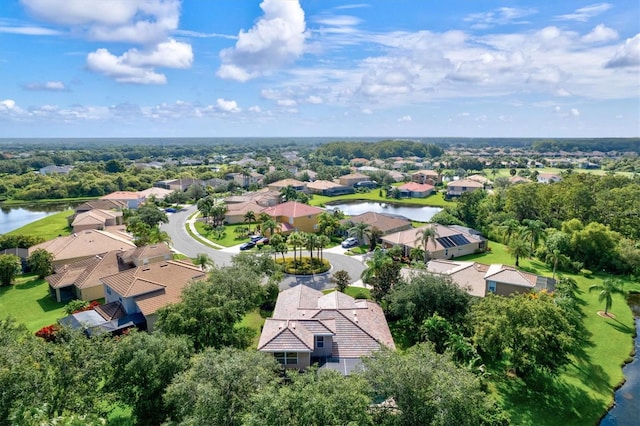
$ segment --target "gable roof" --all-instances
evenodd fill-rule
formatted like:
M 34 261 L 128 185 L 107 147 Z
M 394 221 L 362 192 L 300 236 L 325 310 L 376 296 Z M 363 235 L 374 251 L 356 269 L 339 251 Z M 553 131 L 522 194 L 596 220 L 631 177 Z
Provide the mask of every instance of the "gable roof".
M 447 186 L 450 188 L 455 187 L 481 188 L 485 187 L 484 186 L 483 184 L 477 181 L 469 179 L 460 179 L 460 180 L 449 182 Z
M 55 273 L 44 278 L 52 288 L 59 288 L 74 285 L 78 288 L 87 288 L 102 285 L 98 278 L 116 273 L 129 267 L 119 263 L 117 250 L 104 254 L 98 255 L 56 268 Z
M 122 212 L 118 212 L 106 210 L 98 209 L 94 209 L 88 211 L 82 212 L 77 214 L 74 219 L 72 223 L 72 227 L 83 225 L 104 225 L 108 219 L 114 219 L 122 216 Z
M 168 189 L 156 187 L 152 187 L 138 192 L 139 195 L 144 198 L 149 198 L 153 196 L 158 199 L 163 199 L 168 195 L 173 193 L 173 191 Z
M 283 216 L 296 218 L 305 216 L 316 215 L 322 213 L 324 209 L 295 201 L 290 201 L 271 207 L 265 208 L 263 212 L 273 217 Z
M 291 178 L 287 178 L 268 184 L 269 187 L 274 188 L 284 188 L 290 186 L 294 187 L 298 187 L 305 186 L 307 182 L 303 182 L 299 180 Z
M 422 184 L 415 182 L 408 182 L 398 187 L 398 189 L 403 190 L 405 190 L 413 192 L 420 192 L 433 191 L 434 187 L 433 185 L 426 184 Z
M 411 221 L 403 217 L 374 212 L 370 212 L 366 212 L 359 215 L 348 218 L 341 221 L 343 223 L 349 222 L 356 223 L 365 223 L 372 227 L 376 227 L 381 230 L 383 234 L 405 227 L 411 227 Z
M 96 200 L 92 200 L 81 204 L 75 208 L 75 212 L 80 212 L 87 211 L 95 209 L 108 210 L 121 210 L 127 207 L 126 203 L 118 200 L 110 199 L 100 199 Z
M 195 266 L 184 262 L 176 261 L 166 261 L 142 266 L 102 278 L 101 281 L 122 297 L 132 297 L 140 310 L 145 316 L 156 312 L 160 308 L 180 301 L 183 288 L 193 281 L 204 278 L 206 274 Z
M 421 175 L 433 177 L 439 177 L 439 175 L 437 171 L 433 170 L 419 170 L 410 174 L 412 175 L 410 176 L 417 176 Z
M 127 191 L 116 191 L 99 198 L 105 200 L 136 200 L 140 199 L 144 197 L 137 192 Z
M 121 256 L 124 262 L 132 262 L 136 259 L 151 258 L 163 257 L 166 255 L 171 254 L 171 250 L 166 243 L 157 243 L 155 244 L 147 245 L 139 247 L 133 248 L 122 253 Z
M 499 264 L 491 264 L 484 277 L 485 279 L 502 283 L 525 287 L 532 288 L 536 285 L 537 276 L 517 269 L 510 266 Z
M 394 245 L 401 245 L 409 247 L 422 247 L 422 244 L 417 241 L 421 231 L 428 227 L 435 229 L 435 243 L 431 239 L 427 245 L 427 250 L 431 252 L 442 250 L 446 248 L 463 245 L 480 241 L 481 237 L 449 227 L 435 223 L 431 223 L 417 228 L 412 228 L 407 230 L 394 233 L 382 237 L 382 240 L 386 243 Z
M 29 248 L 29 254 L 38 249 L 44 249 L 54 255 L 54 261 L 63 261 L 67 259 L 74 259 L 93 256 L 113 251 L 123 251 L 131 248 L 135 248 L 135 244 L 128 240 L 106 231 L 96 230 L 86 230 L 67 236 L 58 237 L 52 240 L 39 244 L 33 246 Z
M 258 346 L 258 350 L 270 352 L 287 351 L 312 352 L 314 348 L 314 335 L 333 335 L 332 355 L 337 357 L 356 358 L 368 355 L 384 346 L 394 349 L 395 345 L 382 310 L 376 303 L 366 300 L 356 300 L 350 296 L 336 291 L 326 295 L 302 284 L 279 293 L 272 318 L 265 322 Z

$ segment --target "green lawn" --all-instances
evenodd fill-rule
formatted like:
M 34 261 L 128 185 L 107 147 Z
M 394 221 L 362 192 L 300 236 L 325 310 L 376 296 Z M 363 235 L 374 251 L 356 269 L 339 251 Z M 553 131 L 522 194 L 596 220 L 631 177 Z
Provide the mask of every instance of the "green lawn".
M 496 395 L 510 415 L 513 424 L 524 425 L 584 425 L 596 424 L 599 418 L 613 401 L 613 388 L 623 380 L 621 365 L 629 357 L 633 347 L 633 336 L 635 331 L 632 313 L 623 297 L 618 295 L 614 296 L 612 310 L 616 318 L 602 318 L 596 312 L 604 309 L 604 304 L 598 301 L 598 292 L 589 293 L 588 288 L 608 277 L 603 274 L 588 278 L 575 274 L 563 274 L 577 280 L 580 290 L 579 297 L 583 305 L 584 323 L 589 334 L 582 353 L 574 358 L 572 363 L 558 378 L 541 380 L 534 384 L 526 384 L 517 378 L 508 377 L 501 371 L 491 371 L 489 388 Z M 506 251 L 504 245 L 490 242 L 491 251 L 485 254 L 477 254 L 458 258 L 462 260 L 474 260 L 485 264 L 498 263 L 513 265 L 514 261 Z M 548 266 L 534 259 L 520 259 L 522 269 L 538 274 L 551 276 L 552 272 Z M 627 290 L 640 290 L 640 283 L 629 283 L 625 286 Z
M 442 194 L 437 193 L 425 198 L 407 198 L 397 199 L 380 196 L 380 192 L 377 188 L 367 193 L 358 193 L 332 197 L 319 195 L 314 195 L 308 204 L 322 207 L 329 203 L 336 203 L 348 200 L 376 201 L 388 203 L 395 203 L 442 207 L 455 205 L 455 202 L 447 201 L 444 199 Z
M 65 304 L 56 302 L 49 294 L 47 283 L 32 275 L 25 275 L 17 278 L 15 285 L 4 287 L 0 287 L 0 316 L 10 316 L 20 323 L 24 323 L 28 329 L 35 332 L 44 326 L 55 323 L 58 319 L 66 316 L 64 309 Z
M 217 239 L 213 230 L 206 230 L 203 222 L 195 222 L 195 227 L 198 233 L 208 240 L 225 247 L 229 247 L 243 243 L 250 239 L 246 236 L 242 236 L 240 237 L 234 232 L 236 228 L 249 225 L 245 224 L 239 224 L 225 225 L 225 236 L 221 239 Z M 255 229 L 256 224 L 251 224 L 251 231 Z
M 73 214 L 73 210 L 67 210 L 65 211 L 56 213 L 26 225 L 22 227 L 7 233 L 7 235 L 25 235 L 42 237 L 46 240 L 50 240 L 59 236 L 70 235 L 72 230 L 68 225 L 67 217 Z
M 248 327 L 254 331 L 254 335 L 251 344 L 250 349 L 256 349 L 258 345 L 260 336 L 265 320 L 262 316 L 259 307 L 250 312 L 245 315 L 241 322 L 236 326 L 243 327 Z

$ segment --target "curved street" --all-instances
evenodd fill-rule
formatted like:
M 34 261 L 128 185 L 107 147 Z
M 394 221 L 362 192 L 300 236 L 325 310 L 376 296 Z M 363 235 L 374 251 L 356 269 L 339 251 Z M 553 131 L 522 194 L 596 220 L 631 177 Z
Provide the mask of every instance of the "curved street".
M 193 226 L 187 223 L 188 219 L 197 209 L 196 205 L 191 205 L 175 213 L 168 214 L 169 222 L 160 226 L 162 231 L 167 232 L 172 241 L 171 245 L 174 250 L 191 258 L 196 257 L 198 253 L 205 253 L 219 266 L 229 265 L 233 256 L 239 252 L 239 244 L 232 247 L 216 249 L 204 244 L 193 237 L 186 231 L 186 226 Z M 300 276 L 286 275 L 280 285 L 282 290 L 301 284 L 320 290 L 334 287 L 330 280 L 334 272 L 341 270 L 346 270 L 351 278 L 351 285 L 363 286 L 360 276 L 365 269 L 364 256 L 350 256 L 344 255 L 345 249 L 339 246 L 323 250 L 323 255 L 332 265 L 331 270 L 327 273 L 310 276 Z M 197 234 L 194 227 L 190 229 Z

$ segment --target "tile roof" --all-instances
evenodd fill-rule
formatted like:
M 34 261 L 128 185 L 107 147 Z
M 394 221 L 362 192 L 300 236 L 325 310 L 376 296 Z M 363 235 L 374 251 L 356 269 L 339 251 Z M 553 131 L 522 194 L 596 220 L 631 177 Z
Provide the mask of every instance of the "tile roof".
M 421 231 L 428 227 L 435 228 L 436 233 L 435 238 L 435 244 L 431 239 L 427 245 L 427 250 L 431 252 L 446 249 L 440 239 L 461 236 L 469 243 L 474 243 L 481 240 L 480 236 L 460 231 L 443 225 L 432 223 L 420 227 L 394 233 L 382 237 L 383 242 L 394 245 L 403 245 L 411 248 L 416 247 L 422 247 L 422 244 L 418 241 Z
M 93 256 L 112 251 L 122 250 L 123 251 L 135 247 L 135 244 L 124 238 L 108 232 L 99 230 L 86 230 L 67 236 L 58 237 L 52 240 L 39 244 L 33 246 L 29 248 L 29 254 L 38 249 L 44 249 L 54 255 L 54 261 L 60 262 L 69 259 L 74 259 Z
M 426 176 L 438 177 L 439 175 L 437 171 L 433 170 L 418 170 L 418 171 L 411 173 L 411 176 L 425 175 Z
M 376 227 L 381 230 L 384 234 L 405 227 L 411 227 L 411 221 L 405 218 L 392 215 L 388 215 L 383 213 L 369 212 L 365 212 L 365 213 L 342 220 L 341 223 L 345 223 L 349 222 L 356 223 L 366 223 L 372 227 Z
M 339 292 L 326 294 L 303 285 L 299 285 L 280 293 L 274 310 L 273 317 L 265 322 L 258 347 L 262 351 L 272 352 L 285 351 L 312 352 L 314 347 L 314 335 L 333 335 L 332 355 L 336 357 L 356 358 L 368 355 L 384 346 L 395 349 L 394 343 L 382 310 L 376 303 L 366 300 L 356 300 L 350 296 Z
M 171 254 L 171 250 L 166 243 L 158 243 L 156 244 L 146 245 L 144 246 L 133 248 L 122 253 L 121 258 L 126 262 L 134 262 L 135 259 L 152 258 L 163 257 L 167 255 Z
M 339 187 L 343 187 L 344 186 L 340 184 L 335 182 L 324 180 L 315 180 L 317 181 L 307 183 L 307 189 L 311 190 L 320 191 L 333 188 Z
M 96 200 L 92 200 L 84 203 L 76 207 L 74 211 L 79 212 L 86 211 L 95 209 L 108 210 L 121 210 L 127 207 L 126 203 L 118 200 L 104 199 L 100 199 Z
M 89 225 L 104 225 L 108 219 L 114 219 L 118 217 L 122 217 L 122 212 L 118 212 L 114 211 L 98 209 L 95 209 L 83 212 L 77 214 L 72 222 L 72 226 Z
M 143 198 L 138 192 L 126 191 L 116 191 L 99 198 L 105 200 L 137 200 Z
M 459 179 L 461 180 L 453 181 L 448 183 L 448 188 L 458 187 L 477 188 L 483 188 L 484 186 L 483 184 L 474 180 L 468 179 Z
M 139 195 L 144 198 L 149 198 L 153 196 L 158 199 L 163 199 L 168 195 L 173 193 L 173 191 L 168 189 L 156 187 L 152 187 L 138 192 Z
M 433 191 L 434 187 L 433 185 L 426 184 L 422 184 L 415 182 L 408 182 L 398 187 L 398 189 L 402 190 L 406 190 L 414 192 L 418 192 Z
M 160 308 L 180 301 L 183 288 L 193 281 L 205 278 L 205 273 L 195 266 L 184 262 L 176 261 L 168 261 L 146 265 L 102 278 L 101 281 L 122 297 L 133 297 L 141 312 L 145 315 L 151 314 Z
M 305 186 L 307 182 L 303 182 L 299 180 L 290 178 L 287 178 L 268 184 L 268 187 L 275 188 L 284 188 L 290 186 L 294 187 L 298 187 Z
M 324 209 L 295 201 L 290 201 L 271 207 L 266 208 L 262 211 L 273 217 L 283 216 L 296 218 L 305 216 L 316 215 L 322 213 Z

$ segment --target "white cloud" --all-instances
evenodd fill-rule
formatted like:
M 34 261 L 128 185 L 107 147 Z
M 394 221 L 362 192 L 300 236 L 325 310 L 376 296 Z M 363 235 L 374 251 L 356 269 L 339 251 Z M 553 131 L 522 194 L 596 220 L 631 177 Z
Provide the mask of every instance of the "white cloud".
M 87 66 L 89 70 L 101 73 L 108 77 L 114 78 L 116 81 L 124 83 L 147 84 L 166 84 L 166 76 L 155 72 L 151 69 L 142 68 L 130 65 L 127 61 L 125 55 L 118 57 L 110 53 L 108 50 L 101 48 L 89 54 L 87 58 Z
M 580 116 L 580 113 L 578 109 L 574 108 L 573 107 L 570 111 L 571 116 L 576 117 Z
M 520 20 L 520 19 L 537 13 L 537 10 L 532 8 L 522 8 L 500 7 L 488 12 L 469 14 L 463 20 L 468 22 L 472 22 L 472 28 L 484 29 L 493 27 L 497 25 L 516 24 L 523 24 L 528 22 Z
M 401 122 L 410 122 L 412 121 L 412 117 L 410 115 L 406 115 L 401 117 L 396 121 Z
M 193 59 L 193 54 L 191 45 L 170 39 L 169 41 L 161 43 L 148 50 L 131 49 L 120 56 L 115 56 L 105 49 L 99 49 L 89 54 L 87 58 L 87 67 L 92 71 L 100 73 L 124 83 L 149 84 L 166 84 L 166 78 L 164 74 L 155 72 L 154 67 L 179 68 L 187 68 L 191 66 Z
M 145 44 L 158 42 L 166 38 L 168 32 L 177 29 L 180 10 L 180 0 L 138 0 L 116 1 L 92 0 L 20 0 L 33 15 L 45 21 L 70 26 L 76 31 L 85 33 L 93 39 L 107 41 L 121 41 Z
M 277 105 L 279 106 L 286 107 L 292 107 L 297 105 L 297 103 L 295 100 L 289 99 L 281 99 L 277 101 Z
M 216 102 L 217 105 L 220 110 L 227 112 L 234 112 L 232 113 L 240 112 L 241 110 L 238 106 L 237 102 L 234 100 L 227 100 L 220 98 L 218 98 Z
M 255 105 L 248 108 L 249 112 L 256 113 L 261 113 L 262 111 L 262 110 L 259 106 Z
M 582 37 L 582 41 L 589 43 L 597 43 L 610 41 L 618 38 L 618 33 L 613 29 L 609 28 L 602 24 L 599 24 L 589 33 Z
M 16 104 L 15 100 L 10 99 L 6 99 L 1 101 L 0 102 L 0 108 L 7 110 L 14 109 L 16 105 Z
M 240 32 L 235 47 L 225 49 L 219 54 L 223 63 L 216 74 L 221 78 L 245 81 L 281 67 L 292 62 L 303 54 L 305 38 L 306 38 L 304 12 L 300 5 L 298 0 L 283 1 L 279 0 L 265 0 L 259 5 L 265 13 L 250 30 Z
M 606 63 L 606 68 L 631 67 L 640 65 L 640 33 L 631 38 L 626 40 L 624 45 L 619 47 L 612 58 Z
M 50 81 L 43 83 L 29 83 L 24 85 L 23 88 L 27 90 L 38 91 L 64 91 L 68 90 L 64 83 L 60 81 Z
M 322 98 L 318 96 L 311 95 L 307 98 L 307 102 L 311 104 L 319 104 L 323 103 L 323 99 Z
M 600 14 L 610 9 L 612 5 L 608 3 L 597 3 L 599 4 L 594 4 L 577 9 L 573 13 L 557 16 L 557 19 L 562 20 L 567 20 L 585 22 L 591 18 Z
M 59 35 L 63 34 L 61 31 L 49 29 L 49 28 L 30 26 L 0 26 L 0 33 L 4 33 L 25 35 L 44 36 L 55 35 Z

